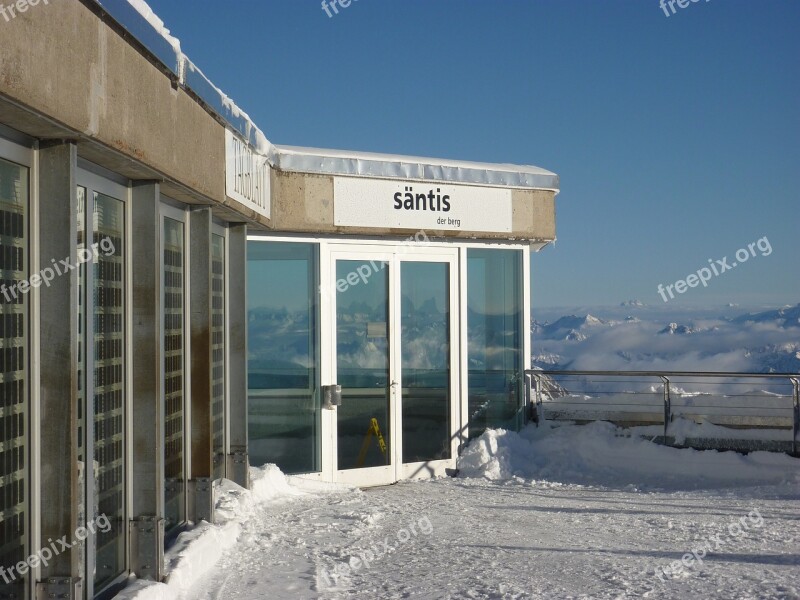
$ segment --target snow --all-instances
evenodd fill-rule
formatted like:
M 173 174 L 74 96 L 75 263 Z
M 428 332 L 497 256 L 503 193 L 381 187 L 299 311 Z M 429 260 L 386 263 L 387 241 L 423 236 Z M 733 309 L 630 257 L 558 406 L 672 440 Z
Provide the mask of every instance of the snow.
M 691 489 L 718 486 L 800 484 L 800 461 L 787 455 L 765 452 L 754 452 L 745 456 L 737 453 L 678 449 L 654 444 L 636 435 L 636 430 L 623 430 L 605 422 L 594 422 L 584 426 L 559 426 L 546 422 L 540 428 L 528 427 L 520 433 L 501 430 L 490 430 L 468 447 L 461 457 L 459 466 L 463 475 L 498 480 L 521 478 L 580 484 L 588 484 L 646 489 Z M 692 430 L 685 424 L 681 434 L 685 436 Z
M 365 491 L 285 476 L 273 465 L 251 470 L 253 484 L 250 492 L 226 481 L 219 492 L 217 525 L 203 524 L 166 557 L 172 570 L 167 584 L 136 582 L 123 598 L 169 600 L 337 598 L 689 598 L 800 598 L 800 462 L 785 455 L 768 453 L 740 454 L 672 449 L 630 436 L 607 424 L 597 424 L 530 427 L 521 432 L 487 431 L 462 453 L 459 477 L 399 484 Z
M 162 20 L 158 17 L 145 0 L 128 0 L 129 4 L 146 20 L 151 27 L 169 43 L 175 54 L 175 63 L 178 67 L 182 84 L 187 86 L 186 75 L 188 71 L 194 73 L 202 80 L 219 96 L 219 104 L 212 103 L 215 108 L 221 108 L 223 117 L 231 116 L 235 119 L 242 119 L 245 123 L 245 130 L 243 134 L 259 153 L 273 160 L 273 147 L 264 134 L 246 112 L 236 105 L 234 101 L 212 82 L 203 73 L 181 50 L 180 40 L 172 35 Z
M 155 13 L 144 0 L 128 0 L 129 3 L 151 26 L 158 33 L 170 44 L 176 54 L 177 61 L 176 64 L 180 64 L 180 58 L 184 56 L 182 53 L 179 39 L 171 35 L 170 30 L 166 28 L 164 23 Z

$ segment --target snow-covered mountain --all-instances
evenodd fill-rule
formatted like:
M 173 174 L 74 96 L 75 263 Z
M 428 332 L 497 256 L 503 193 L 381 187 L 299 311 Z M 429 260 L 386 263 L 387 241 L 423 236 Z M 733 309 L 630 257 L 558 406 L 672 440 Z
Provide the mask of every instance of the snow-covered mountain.
M 635 317 L 621 311 L 633 308 L 630 302 L 624 302 L 621 306 L 605 309 L 594 307 L 590 312 L 553 316 L 541 311 L 552 320 L 536 320 L 532 326 L 532 365 L 544 369 L 606 370 L 671 370 L 800 373 L 800 305 L 775 309 L 747 312 L 735 306 L 693 311 L 682 309 L 668 311 L 646 306 L 637 307 Z
M 670 323 L 663 329 L 658 332 L 659 334 L 676 335 L 674 334 L 683 335 L 690 334 L 695 332 L 694 328 L 684 325 L 679 325 L 674 322 Z
M 785 328 L 795 328 L 800 327 L 800 304 L 793 307 L 789 306 L 774 310 L 767 311 L 754 314 L 749 314 L 741 315 L 733 320 L 738 323 L 778 323 Z
M 552 323 L 541 323 L 534 321 L 533 329 L 536 334 L 545 339 L 578 341 L 582 341 L 588 338 L 592 329 L 606 324 L 606 322 L 591 315 L 590 313 L 584 316 L 569 315 L 562 317 Z

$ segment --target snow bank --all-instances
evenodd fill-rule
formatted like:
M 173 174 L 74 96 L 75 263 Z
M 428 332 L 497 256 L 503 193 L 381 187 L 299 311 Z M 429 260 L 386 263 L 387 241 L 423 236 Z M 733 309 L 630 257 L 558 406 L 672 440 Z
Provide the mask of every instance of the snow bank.
M 616 487 L 621 486 L 648 487 L 656 489 L 690 489 L 783 484 L 800 484 L 800 460 L 779 453 L 755 452 L 745 456 L 733 452 L 699 451 L 661 446 L 638 437 L 635 430 L 623 430 L 605 422 L 595 422 L 585 426 L 544 424 L 538 428 L 530 426 L 519 433 L 502 430 L 489 430 L 470 444 L 459 459 L 460 476 L 496 480 L 519 478 L 556 482 Z
M 216 512 L 216 525 L 203 522 L 192 529 L 180 534 L 172 548 L 166 553 L 165 560 L 168 575 L 166 583 L 142 581 L 133 581 L 117 598 L 124 600 L 185 600 L 192 584 L 217 563 L 224 553 L 235 545 L 241 533 L 241 522 L 250 517 L 260 507 L 266 503 L 284 502 L 309 493 L 300 488 L 303 484 L 296 485 L 287 478 L 276 465 L 266 465 L 259 468 L 250 468 L 251 490 L 246 489 L 229 480 L 223 480 L 217 491 Z

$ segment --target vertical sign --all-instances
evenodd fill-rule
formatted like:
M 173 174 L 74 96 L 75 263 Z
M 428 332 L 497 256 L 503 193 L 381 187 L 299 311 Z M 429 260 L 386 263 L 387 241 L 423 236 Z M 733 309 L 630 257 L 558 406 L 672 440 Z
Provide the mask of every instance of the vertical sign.
M 231 130 L 226 129 L 226 194 L 231 198 L 255 210 L 265 217 L 270 218 L 270 169 L 267 157 L 256 152 L 252 147 L 237 136 Z

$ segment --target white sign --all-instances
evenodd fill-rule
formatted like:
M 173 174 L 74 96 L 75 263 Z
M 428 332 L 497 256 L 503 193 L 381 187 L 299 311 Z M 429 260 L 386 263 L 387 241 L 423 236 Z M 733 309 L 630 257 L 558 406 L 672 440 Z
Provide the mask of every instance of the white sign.
M 507 189 L 454 185 L 444 185 L 440 183 L 361 179 L 352 177 L 335 177 L 334 182 L 334 223 L 338 226 L 347 226 L 433 230 L 445 230 L 506 233 L 512 231 L 512 191 Z
M 266 217 L 270 218 L 270 170 L 267 157 L 258 153 L 250 146 L 231 131 L 226 128 L 226 194 L 231 198 L 251 208 Z

